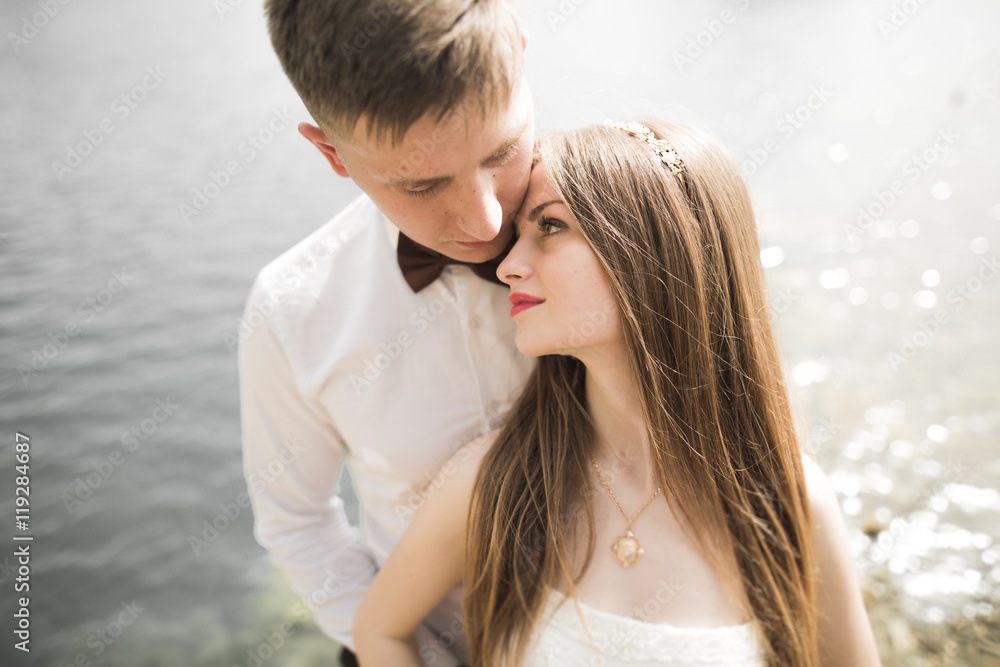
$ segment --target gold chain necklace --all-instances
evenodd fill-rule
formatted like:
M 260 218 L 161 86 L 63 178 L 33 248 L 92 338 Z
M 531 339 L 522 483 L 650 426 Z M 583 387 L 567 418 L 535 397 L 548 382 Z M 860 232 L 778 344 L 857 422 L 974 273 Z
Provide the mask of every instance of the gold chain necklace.
M 657 490 L 635 516 L 630 519 L 621 506 L 610 487 L 603 477 L 596 461 L 596 457 L 592 456 L 592 464 L 602 484 L 606 488 L 612 499 L 627 521 L 627 529 L 625 533 L 617 538 L 611 547 L 615 560 L 622 568 L 627 569 L 635 565 L 644 552 L 639 541 L 631 530 L 633 523 L 638 517 L 661 492 L 661 487 L 658 486 Z

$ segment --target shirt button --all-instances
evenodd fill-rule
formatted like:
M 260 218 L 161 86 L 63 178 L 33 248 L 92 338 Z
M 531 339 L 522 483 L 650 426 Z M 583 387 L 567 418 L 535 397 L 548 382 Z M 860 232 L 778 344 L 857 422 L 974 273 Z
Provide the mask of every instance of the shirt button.
M 472 317 L 469 321 L 469 327 L 474 330 L 479 328 L 483 324 L 481 319 L 478 315 Z

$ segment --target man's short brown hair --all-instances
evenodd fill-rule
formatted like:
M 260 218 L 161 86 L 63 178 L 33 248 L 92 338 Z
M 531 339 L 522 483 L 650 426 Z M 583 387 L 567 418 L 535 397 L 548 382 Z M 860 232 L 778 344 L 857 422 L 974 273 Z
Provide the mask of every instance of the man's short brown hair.
M 315 121 L 328 134 L 350 137 L 360 118 L 364 117 L 369 135 L 380 141 L 388 134 L 395 145 L 410 127 L 426 113 L 434 113 L 439 122 L 472 98 L 482 115 L 507 105 L 524 68 L 519 28 L 510 0 L 265 0 L 271 41 L 285 72 Z

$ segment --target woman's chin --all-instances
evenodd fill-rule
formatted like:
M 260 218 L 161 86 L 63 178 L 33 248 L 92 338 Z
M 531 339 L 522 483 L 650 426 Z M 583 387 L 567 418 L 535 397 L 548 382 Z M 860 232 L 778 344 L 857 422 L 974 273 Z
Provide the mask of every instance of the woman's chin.
M 551 345 L 547 345 L 539 341 L 527 339 L 527 337 L 521 336 L 519 332 L 515 342 L 517 349 L 526 356 L 533 357 L 539 357 L 555 353 L 554 349 Z

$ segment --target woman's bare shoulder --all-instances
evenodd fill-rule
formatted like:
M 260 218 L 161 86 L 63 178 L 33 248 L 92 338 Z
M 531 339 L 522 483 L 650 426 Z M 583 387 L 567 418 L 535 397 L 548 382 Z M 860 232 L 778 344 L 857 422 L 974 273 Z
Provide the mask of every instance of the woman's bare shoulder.
M 878 650 L 864 604 L 847 526 L 834 488 L 824 471 L 813 459 L 803 453 L 803 463 L 814 525 L 816 570 L 818 574 L 817 601 L 820 607 L 819 622 L 820 647 L 824 665 L 880 665 Z
M 817 519 L 828 521 L 839 518 L 839 502 L 826 474 L 816 461 L 810 455 L 802 453 L 803 470 L 805 475 L 808 497 Z

